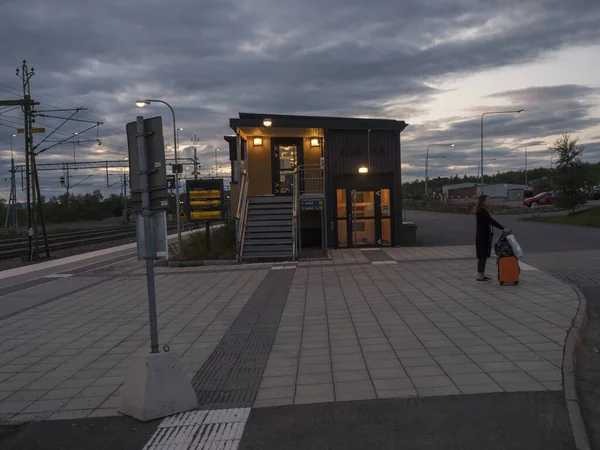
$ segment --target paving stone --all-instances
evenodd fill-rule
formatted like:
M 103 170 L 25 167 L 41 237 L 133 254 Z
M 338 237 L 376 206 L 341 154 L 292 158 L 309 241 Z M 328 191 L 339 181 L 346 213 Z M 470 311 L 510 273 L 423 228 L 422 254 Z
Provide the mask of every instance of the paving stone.
M 473 363 L 469 363 L 467 364 L 447 364 L 442 366 L 444 372 L 450 375 L 464 374 L 475 373 L 481 373 L 482 369 L 477 365 Z
M 417 387 L 417 390 L 420 395 L 424 397 L 435 396 L 439 396 L 456 395 L 460 394 L 459 389 L 455 386 L 441 386 L 439 387 Z
M 460 387 L 462 385 L 493 384 L 493 380 L 487 375 L 483 373 L 472 373 L 468 374 L 458 374 L 450 375 L 450 377 L 454 383 Z
M 295 376 L 299 368 L 295 365 L 293 366 L 278 366 L 268 367 L 263 371 L 263 376 L 267 377 L 286 376 Z
M 342 354 L 332 355 L 331 359 L 333 363 L 352 362 L 362 362 L 364 361 L 364 357 L 362 353 L 350 353 L 346 354 Z
M 400 358 L 400 362 L 405 368 L 414 367 L 433 366 L 438 365 L 434 358 L 430 357 L 419 357 L 417 358 Z
M 102 386 L 92 385 L 82 390 L 76 397 L 107 397 L 113 394 L 118 388 L 118 386 L 111 385 L 107 386 Z
M 384 390 L 376 389 L 376 394 L 378 399 L 395 398 L 407 398 L 419 396 L 415 388 L 412 389 L 406 389 Z
M 290 386 L 294 386 L 296 383 L 296 376 L 280 376 L 276 377 L 263 377 L 261 383 L 260 388 L 270 388 Z
M 526 370 L 527 374 L 534 378 L 537 382 L 558 382 L 562 381 L 562 374 L 560 369 L 556 368 L 552 370 L 545 370 L 541 371 L 533 370 Z
M 300 366 L 303 366 L 317 364 L 330 364 L 331 362 L 330 356 L 328 354 L 326 355 L 314 356 L 304 357 L 300 357 L 300 361 L 299 362 Z
M 441 387 L 450 386 L 454 386 L 453 382 L 449 377 L 445 376 L 419 376 L 410 378 L 419 391 L 420 393 L 420 388 Z
M 296 391 L 296 397 L 306 397 L 317 396 L 321 395 L 333 397 L 334 389 L 333 383 L 327 383 L 323 384 L 317 384 L 303 385 L 297 386 Z
M 66 403 L 62 406 L 61 410 L 67 411 L 72 410 L 79 410 L 94 409 L 98 407 L 105 401 L 107 397 L 106 396 L 102 397 L 76 397 Z
M 349 371 L 367 370 L 366 364 L 362 361 L 357 361 L 355 362 L 349 362 L 333 363 L 333 368 L 334 372 Z
M 369 373 L 367 370 L 365 370 L 338 371 L 334 370 L 333 375 L 334 381 L 337 383 L 348 382 L 353 381 L 370 380 Z
M 55 420 L 78 419 L 82 419 L 87 417 L 95 410 L 91 409 L 82 409 L 78 410 L 69 410 L 59 411 L 55 413 L 48 417 L 48 420 Z
M 406 378 L 394 378 L 392 379 L 377 379 L 373 380 L 373 384 L 378 393 L 381 390 L 401 390 L 414 389 L 414 386 L 410 379 Z
M 257 396 L 257 400 L 265 400 L 279 398 L 292 398 L 295 393 L 295 386 L 290 386 L 286 387 L 270 388 L 259 389 Z
M 411 378 L 416 377 L 443 375 L 445 374 L 443 370 L 438 366 L 436 365 L 434 366 L 406 367 L 406 371 Z
M 331 372 L 331 364 L 309 364 L 303 365 L 298 366 L 298 375 L 303 375 L 325 373 Z
M 294 398 L 294 404 L 298 405 L 301 404 L 306 404 L 321 403 L 332 402 L 335 400 L 333 391 L 333 389 L 331 393 L 324 394 L 311 396 L 299 395 Z
M 29 402 L 38 400 L 47 394 L 48 390 L 20 390 L 9 396 L 2 401 L 11 402 Z
M 518 392 L 539 391 L 543 391 L 547 389 L 541 384 L 536 382 L 517 382 L 519 383 L 511 382 L 500 382 L 499 380 L 498 384 L 507 392 Z
M 277 406 L 291 405 L 294 404 L 294 397 L 284 397 L 282 398 L 260 399 L 256 400 L 253 405 L 254 408 L 272 407 Z
M 9 414 L 15 414 L 19 413 L 29 406 L 33 401 L 22 401 L 8 402 L 4 401 L 0 403 L 0 415 Z
M 335 383 L 335 395 L 336 401 L 364 400 L 377 398 L 371 381 L 355 381 L 353 382 Z
M 34 402 L 22 411 L 22 413 L 32 413 L 53 412 L 57 411 L 67 403 L 68 399 L 55 399 L 51 400 L 39 400 Z
M 519 369 L 517 366 L 510 362 L 485 362 L 483 363 L 478 363 L 478 366 L 484 371 L 489 373 L 500 372 L 509 372 L 518 371 Z
M 536 381 L 524 372 L 520 371 L 513 371 L 511 372 L 497 372 L 489 374 L 495 381 L 502 385 L 502 383 L 533 383 Z
M 502 388 L 495 383 L 491 382 L 493 383 L 485 384 L 463 385 L 459 385 L 458 387 L 462 394 L 478 394 L 489 393 L 502 392 Z

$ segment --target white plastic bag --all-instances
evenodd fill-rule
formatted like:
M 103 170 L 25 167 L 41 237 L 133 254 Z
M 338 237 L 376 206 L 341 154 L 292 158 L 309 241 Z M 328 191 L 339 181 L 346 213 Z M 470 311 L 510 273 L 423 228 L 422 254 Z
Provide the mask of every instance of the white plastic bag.
M 523 251 L 518 242 L 513 234 L 509 234 L 508 236 L 507 234 L 507 239 L 513 251 L 514 255 L 518 258 L 522 257 L 523 255 Z

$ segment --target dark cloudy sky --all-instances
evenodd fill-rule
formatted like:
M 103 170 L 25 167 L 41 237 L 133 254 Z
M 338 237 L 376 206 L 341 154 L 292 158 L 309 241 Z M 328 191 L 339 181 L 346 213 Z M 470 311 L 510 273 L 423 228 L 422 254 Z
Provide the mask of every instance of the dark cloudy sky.
M 221 148 L 218 165 L 228 167 L 223 134 L 229 134 L 228 122 L 238 111 L 396 118 L 410 123 L 403 136 L 404 178 L 424 178 L 424 150 L 429 143 L 455 142 L 455 148 L 436 148 L 432 159 L 430 176 L 477 172 L 481 112 L 525 108 L 526 114 L 485 116 L 486 172 L 524 168 L 524 146 L 529 145 L 529 166 L 549 166 L 552 153 L 547 147 L 564 131 L 572 132 L 586 147 L 585 158 L 591 162 L 600 160 L 600 84 L 600 2 L 596 0 L 506 0 L 493 2 L 488 0 L 276 0 L 102 0 L 3 0 L 0 5 L 2 54 L 0 61 L 0 99 L 16 99 L 21 85 L 14 71 L 24 58 L 35 68 L 31 92 L 45 110 L 79 105 L 88 108 L 79 118 L 106 122 L 99 130 L 102 146 L 95 145 L 96 129 L 82 135 L 75 149 L 77 160 L 123 159 L 126 155 L 124 125 L 141 112 L 133 105 L 137 98 L 159 98 L 168 101 L 176 110 L 183 156 L 190 157 L 191 136 L 198 135 L 201 160 L 206 166 L 214 164 L 214 148 Z M 0 170 L 8 176 L 11 130 L 22 120 L 19 111 L 0 108 Z M 68 143 L 40 155 L 39 163 L 73 160 L 73 145 Z M 170 113 L 163 105 L 152 105 L 143 114 L 164 116 L 166 143 L 172 142 Z M 59 194 L 58 173 L 45 173 L 41 185 L 49 195 Z M 81 191 L 107 184 L 103 173 L 83 172 L 79 176 L 95 175 L 82 183 Z M 62 129 L 61 137 L 85 129 L 86 123 L 73 123 Z M 13 141 L 17 161 L 23 161 L 21 137 Z M 9 186 L 1 176 L 0 193 L 6 198 Z M 57 119 L 38 119 L 38 126 L 57 124 Z M 110 171 L 110 183 L 117 182 L 121 170 Z M 103 192 L 118 191 L 117 185 Z

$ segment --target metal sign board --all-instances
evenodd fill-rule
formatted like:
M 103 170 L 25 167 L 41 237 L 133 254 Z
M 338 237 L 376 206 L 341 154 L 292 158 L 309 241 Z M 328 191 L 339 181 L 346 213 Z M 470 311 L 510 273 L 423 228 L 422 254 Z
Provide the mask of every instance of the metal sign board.
M 31 128 L 31 132 L 34 133 L 45 133 L 47 129 L 43 128 Z M 17 131 L 18 134 L 24 134 L 25 131 L 24 128 L 18 128 Z
M 19 106 L 23 104 L 23 100 L 0 100 L 0 106 Z
M 322 211 L 324 207 L 324 201 L 322 200 L 313 199 L 307 200 L 300 199 L 300 207 L 301 211 Z
M 145 246 L 143 216 L 139 213 L 136 218 L 137 257 L 140 261 L 149 257 L 152 259 L 168 259 L 168 243 L 167 230 L 166 211 L 157 211 L 152 213 L 150 221 L 151 229 L 151 235 L 154 240 L 152 248 L 155 249 L 156 255 L 146 255 L 146 250 Z
M 207 179 L 203 180 L 186 180 L 187 193 L 186 200 L 186 208 L 187 216 L 190 221 L 207 221 L 222 220 L 224 217 L 224 185 L 222 179 Z
M 176 182 L 175 175 L 167 175 L 167 189 L 175 189 L 176 187 Z
M 148 164 L 150 168 L 149 179 L 150 203 L 150 207 L 152 211 L 166 210 L 168 206 L 168 198 L 167 181 L 162 123 L 162 118 L 160 116 L 144 120 L 147 137 L 146 142 L 148 157 Z M 128 159 L 130 174 L 130 185 L 132 201 L 132 209 L 134 214 L 141 212 L 141 193 L 139 159 L 137 141 L 137 126 L 136 122 L 131 122 L 126 125 L 129 155 Z

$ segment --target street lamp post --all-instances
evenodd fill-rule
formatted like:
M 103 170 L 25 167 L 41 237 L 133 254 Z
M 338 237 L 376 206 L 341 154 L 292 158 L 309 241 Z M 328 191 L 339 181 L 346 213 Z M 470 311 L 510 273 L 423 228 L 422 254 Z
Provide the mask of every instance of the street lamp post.
M 218 168 L 217 161 L 217 151 L 220 149 L 216 148 L 215 149 L 215 171 L 214 169 L 215 178 L 217 177 L 218 171 L 217 166 Z
M 176 213 L 178 240 L 178 248 L 181 252 L 182 243 L 181 230 L 179 194 L 179 176 L 177 142 L 177 131 L 175 113 L 170 104 L 162 100 L 152 99 L 148 99 L 136 102 L 137 107 L 143 107 L 151 104 L 152 102 L 161 103 L 167 106 L 170 110 L 172 114 L 174 147 L 174 153 L 175 165 L 177 169 L 175 173 L 176 207 Z
M 478 170 L 477 175 L 479 176 L 481 168 L 481 161 L 478 161 Z M 489 158 L 485 160 L 489 161 L 495 161 L 498 159 L 494 158 Z
M 425 179 L 425 196 L 427 199 L 428 193 L 428 163 L 429 155 L 428 157 L 429 151 L 429 147 L 436 146 L 446 146 L 453 147 L 455 146 L 454 142 L 449 144 L 430 144 L 427 146 L 426 155 Z
M 484 117 L 485 115 L 502 114 L 510 114 L 514 113 L 523 114 L 525 110 L 521 109 L 520 110 L 500 111 L 496 111 L 486 112 L 482 113 L 481 118 L 481 155 L 480 159 L 481 169 L 481 177 L 480 181 L 481 185 L 481 194 L 483 194 L 483 188 L 484 190 L 483 181 L 484 155 L 483 137 L 484 137 L 483 131 Z

